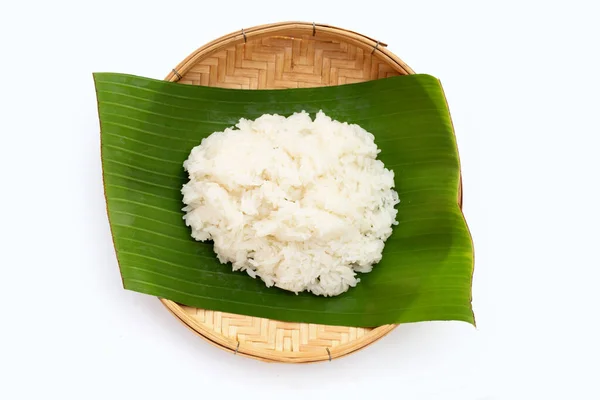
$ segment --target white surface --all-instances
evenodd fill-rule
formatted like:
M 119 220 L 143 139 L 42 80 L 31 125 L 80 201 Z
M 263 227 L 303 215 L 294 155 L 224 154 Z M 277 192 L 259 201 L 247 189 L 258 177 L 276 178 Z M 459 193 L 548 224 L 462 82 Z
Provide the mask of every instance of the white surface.
M 0 390 L 1 399 L 48 398 L 76 399 L 153 398 L 322 398 L 333 395 L 348 398 L 467 399 L 599 398 L 598 293 L 598 210 L 599 80 L 597 6 L 593 1 L 411 2 L 363 3 L 341 14 L 326 1 L 282 2 L 270 12 L 264 1 L 216 2 L 204 7 L 200 1 L 134 2 L 105 0 L 101 2 L 3 2 L 0 6 L 0 114 L 0 176 L 3 188 L 1 269 Z M 98 126 L 91 71 L 116 71 L 160 78 L 200 44 L 243 27 L 285 20 L 314 20 L 356 30 L 383 41 L 418 72 L 432 73 L 442 79 L 454 119 L 464 171 L 465 199 L 464 210 L 475 240 L 474 306 L 479 328 L 460 323 L 425 323 L 405 325 L 366 350 L 335 362 L 301 366 L 265 364 L 227 354 L 205 343 L 172 318 L 156 299 L 122 290 L 106 218 L 101 181 Z

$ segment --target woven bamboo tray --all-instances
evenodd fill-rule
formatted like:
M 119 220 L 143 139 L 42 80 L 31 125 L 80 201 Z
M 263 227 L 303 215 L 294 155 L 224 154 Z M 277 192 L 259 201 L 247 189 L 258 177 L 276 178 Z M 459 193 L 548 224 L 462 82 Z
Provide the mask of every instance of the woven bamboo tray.
M 414 73 L 405 63 L 387 49 L 385 44 L 354 32 L 322 24 L 296 22 L 285 22 L 246 29 L 224 36 L 201 47 L 185 59 L 167 75 L 166 80 L 186 84 L 243 89 L 263 89 L 296 88 L 328 86 L 359 82 Z M 343 356 L 367 346 L 393 330 L 397 325 L 387 325 L 371 328 L 362 328 L 286 322 L 187 307 L 161 298 L 164 305 L 182 322 L 201 336 L 217 346 L 232 353 L 266 361 L 297 363 L 324 361 Z

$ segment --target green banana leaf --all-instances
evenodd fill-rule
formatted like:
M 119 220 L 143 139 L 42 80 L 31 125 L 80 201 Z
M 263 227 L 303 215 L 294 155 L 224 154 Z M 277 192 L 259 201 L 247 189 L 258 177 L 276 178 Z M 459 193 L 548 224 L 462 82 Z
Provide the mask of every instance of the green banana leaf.
M 108 215 L 124 288 L 172 300 L 189 306 L 287 321 L 367 327 L 385 324 L 435 320 L 456 320 L 474 323 L 471 301 L 473 250 L 470 234 L 458 203 L 460 174 L 459 159 L 450 115 L 440 82 L 430 75 L 399 76 L 362 83 L 320 88 L 280 90 L 239 90 L 192 86 L 115 73 L 95 73 L 94 77 L 99 111 L 103 173 Z M 267 288 L 262 281 L 253 279 L 244 272 L 231 272 L 231 265 L 219 263 L 210 244 L 193 241 L 183 219 L 181 187 L 188 180 L 182 164 L 202 138 L 236 124 L 240 118 L 254 119 L 265 113 L 288 115 L 303 110 L 313 114 L 321 110 L 334 119 L 358 124 L 375 135 L 383 163 L 395 172 L 395 183 L 401 202 L 397 207 L 399 223 L 386 243 L 382 260 L 369 274 L 361 274 L 360 284 L 340 296 L 328 298 L 302 293 L 298 295 L 275 288 Z

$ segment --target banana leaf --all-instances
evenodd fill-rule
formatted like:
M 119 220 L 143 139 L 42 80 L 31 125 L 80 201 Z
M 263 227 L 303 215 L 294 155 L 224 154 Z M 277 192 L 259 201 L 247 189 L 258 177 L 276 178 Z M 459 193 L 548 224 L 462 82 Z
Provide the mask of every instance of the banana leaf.
M 130 290 L 172 300 L 188 306 L 288 321 L 367 327 L 385 324 L 435 320 L 457 320 L 475 324 L 471 303 L 471 287 L 474 258 L 471 237 L 459 205 L 460 164 L 452 123 L 442 87 L 438 79 L 429 75 L 399 76 L 367 82 L 320 88 L 277 90 L 238 90 L 185 85 L 118 73 L 94 73 L 101 131 L 101 155 L 108 216 L 124 288 Z M 231 265 L 218 263 L 210 242 L 202 243 L 192 239 L 183 219 L 181 187 L 188 179 L 182 165 L 191 150 L 206 136 L 236 124 L 240 118 L 254 119 L 265 113 L 287 115 L 304 110 L 313 115 L 320 110 L 335 119 L 357 124 L 374 134 L 384 165 L 395 172 L 395 185 L 401 201 L 397 207 L 399 223 L 386 243 L 382 259 L 369 274 L 360 274 L 361 283 L 340 296 L 327 298 L 305 293 L 296 294 L 275 288 L 267 288 L 262 281 L 253 279 L 244 272 L 232 272 Z

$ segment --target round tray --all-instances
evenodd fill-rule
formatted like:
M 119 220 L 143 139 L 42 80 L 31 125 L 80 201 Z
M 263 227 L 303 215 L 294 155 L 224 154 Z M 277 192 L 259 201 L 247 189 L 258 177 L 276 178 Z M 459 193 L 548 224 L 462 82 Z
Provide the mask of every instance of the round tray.
M 186 84 L 242 89 L 269 89 L 329 86 L 366 81 L 400 75 L 414 74 L 413 70 L 387 49 L 385 44 L 357 33 L 327 25 L 301 22 L 286 22 L 248 28 L 222 37 L 201 47 L 185 59 L 167 75 L 166 80 Z M 343 356 L 369 345 L 393 330 L 397 325 L 387 325 L 371 328 L 362 328 L 286 322 L 188 307 L 165 299 L 160 300 L 182 322 L 201 336 L 221 348 L 233 353 L 265 361 L 300 363 L 324 361 Z

